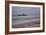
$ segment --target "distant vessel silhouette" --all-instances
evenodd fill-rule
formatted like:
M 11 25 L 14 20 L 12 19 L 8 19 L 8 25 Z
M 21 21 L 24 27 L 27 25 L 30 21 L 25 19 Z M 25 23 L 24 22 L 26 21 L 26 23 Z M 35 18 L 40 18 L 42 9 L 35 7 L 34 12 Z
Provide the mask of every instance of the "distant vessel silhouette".
M 27 16 L 29 15 L 23 14 L 22 15 L 20 14 L 16 16 Z

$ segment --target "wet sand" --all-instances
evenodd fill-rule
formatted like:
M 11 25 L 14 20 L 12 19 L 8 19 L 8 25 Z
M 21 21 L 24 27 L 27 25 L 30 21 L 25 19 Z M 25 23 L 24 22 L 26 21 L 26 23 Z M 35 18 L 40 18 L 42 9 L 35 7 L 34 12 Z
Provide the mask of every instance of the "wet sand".
M 27 16 L 23 16 L 25 17 L 22 16 L 20 17 L 14 17 L 13 21 L 13 25 L 12 28 L 27 28 L 36 27 L 40 27 L 40 21 L 39 17 L 36 17 L 32 16 L 34 17 Z

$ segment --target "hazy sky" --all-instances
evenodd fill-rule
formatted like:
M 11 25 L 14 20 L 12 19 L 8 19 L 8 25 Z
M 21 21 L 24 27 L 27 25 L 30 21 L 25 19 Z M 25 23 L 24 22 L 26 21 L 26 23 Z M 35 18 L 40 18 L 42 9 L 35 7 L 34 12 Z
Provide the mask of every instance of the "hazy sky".
M 12 15 L 24 14 L 29 15 L 29 16 L 32 15 L 39 15 L 40 13 L 40 8 L 38 7 L 18 7 L 12 6 Z

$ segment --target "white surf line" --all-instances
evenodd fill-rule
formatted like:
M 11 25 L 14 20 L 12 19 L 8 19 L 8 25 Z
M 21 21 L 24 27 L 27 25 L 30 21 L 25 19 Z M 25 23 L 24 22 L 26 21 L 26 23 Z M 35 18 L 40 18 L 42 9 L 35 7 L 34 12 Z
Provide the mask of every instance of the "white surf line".
M 13 16 L 13 18 L 37 18 L 39 16 L 35 17 L 37 16 Z
M 15 22 L 13 25 L 23 24 L 31 22 L 36 22 L 40 20 L 41 19 L 35 19 L 31 20 L 27 20 L 23 21 Z

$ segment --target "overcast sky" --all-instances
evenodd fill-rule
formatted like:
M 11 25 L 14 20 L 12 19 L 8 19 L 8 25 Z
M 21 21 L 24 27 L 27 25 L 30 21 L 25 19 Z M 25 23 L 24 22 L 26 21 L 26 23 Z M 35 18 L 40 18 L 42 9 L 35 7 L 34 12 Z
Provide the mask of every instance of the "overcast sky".
M 12 6 L 12 15 L 14 15 L 25 14 L 30 16 L 31 15 L 39 15 L 40 13 L 40 8 L 38 7 L 18 7 Z

